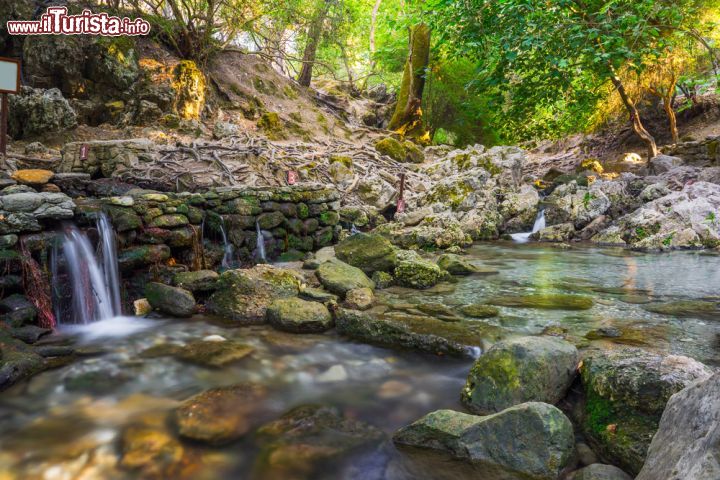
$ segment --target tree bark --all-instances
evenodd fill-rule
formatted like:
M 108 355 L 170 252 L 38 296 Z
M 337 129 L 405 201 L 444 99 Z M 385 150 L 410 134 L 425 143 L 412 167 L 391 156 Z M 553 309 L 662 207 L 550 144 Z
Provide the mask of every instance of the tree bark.
M 647 146 L 647 150 L 648 160 L 658 155 L 658 150 L 656 142 L 653 136 L 647 131 L 642 123 L 639 112 L 635 104 L 628 95 L 620 78 L 615 73 L 611 73 L 611 80 L 621 97 L 622 101 L 628 112 L 635 132 Z
M 371 20 L 369 36 L 370 62 L 368 72 L 364 79 L 362 89 L 366 88 L 369 77 L 373 74 L 375 68 L 376 62 L 374 57 L 376 52 L 376 33 L 377 17 L 382 0 L 376 0 L 371 15 Z
M 424 24 L 418 24 L 411 28 L 409 34 L 409 51 L 404 70 L 402 82 L 395 111 L 388 127 L 391 130 L 400 130 L 403 134 L 420 138 L 424 133 L 422 122 L 422 97 L 425 84 L 426 72 L 429 62 L 430 40 L 430 28 Z
M 310 86 L 312 79 L 312 72 L 316 57 L 317 49 L 320 42 L 320 38 L 322 34 L 323 25 L 330 7 L 330 0 L 323 0 L 315 14 L 308 28 L 307 37 L 307 42 L 303 54 L 301 70 L 297 80 L 299 84 L 306 87 Z

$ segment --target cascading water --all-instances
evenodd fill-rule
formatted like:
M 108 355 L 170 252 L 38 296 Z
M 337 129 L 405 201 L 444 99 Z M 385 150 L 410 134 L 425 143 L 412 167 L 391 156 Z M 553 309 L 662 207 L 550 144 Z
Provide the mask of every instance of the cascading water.
M 115 234 L 109 219 L 104 213 L 101 213 L 98 220 L 97 225 L 101 243 L 102 251 L 103 269 L 105 280 L 105 285 L 110 298 L 113 312 L 117 315 L 122 314 L 122 309 L 120 297 L 120 278 L 118 264 Z
M 261 230 L 258 222 L 256 220 L 256 253 L 258 261 L 262 263 L 267 263 L 266 253 L 265 248 L 265 240 Z
M 520 233 L 512 234 L 511 237 L 515 242 L 520 243 L 525 243 L 529 241 L 531 235 L 538 232 L 546 227 L 546 224 L 544 210 L 542 207 L 538 212 L 533 228 L 531 232 Z
M 234 252 L 234 248 L 233 244 L 229 242 L 227 237 L 224 218 L 221 217 L 221 221 L 219 226 L 224 246 L 224 253 L 221 265 L 224 268 L 231 268 L 232 264 Z
M 100 215 L 97 226 L 100 237 L 101 253 L 98 259 L 86 234 L 73 225 L 66 227 L 62 247 L 62 252 L 64 259 L 62 263 L 68 275 L 72 296 L 71 313 L 64 319 L 59 315 L 58 323 L 88 324 L 122 315 L 119 286 L 120 281 L 115 243 L 115 234 L 106 215 Z M 53 293 L 56 312 L 61 313 L 60 301 L 63 288 L 62 282 L 60 253 L 59 249 L 55 248 L 51 267 L 53 275 Z

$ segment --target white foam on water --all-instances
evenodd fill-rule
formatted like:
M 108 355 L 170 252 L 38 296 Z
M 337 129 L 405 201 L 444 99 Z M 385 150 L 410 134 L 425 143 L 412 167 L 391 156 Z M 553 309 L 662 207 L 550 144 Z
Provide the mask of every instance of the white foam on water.
M 93 340 L 105 338 L 119 338 L 126 337 L 159 325 L 160 321 L 138 317 L 120 316 L 110 318 L 93 322 L 88 324 L 76 325 L 63 325 L 58 328 L 60 332 L 79 336 L 84 340 Z

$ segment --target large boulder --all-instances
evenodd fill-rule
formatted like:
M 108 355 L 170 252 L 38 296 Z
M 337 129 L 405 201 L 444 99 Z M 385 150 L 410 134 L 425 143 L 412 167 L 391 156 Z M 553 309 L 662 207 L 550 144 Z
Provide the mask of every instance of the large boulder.
M 448 322 L 428 316 L 416 316 L 399 312 L 376 313 L 371 310 L 365 312 L 341 308 L 336 311 L 336 328 L 339 333 L 360 341 L 400 349 L 409 349 L 436 354 L 443 354 L 461 357 L 475 357 L 482 349 L 485 342 L 497 340 L 500 334 L 500 328 L 480 322 Z
M 684 165 L 683 159 L 673 156 L 661 154 L 654 157 L 649 161 L 649 166 L 651 171 L 656 174 L 661 174 L 667 172 L 676 167 Z
M 394 272 L 394 277 L 397 284 L 404 287 L 423 289 L 432 287 L 448 276 L 447 272 L 435 263 L 429 260 L 424 259 L 415 251 L 408 250 L 397 252 L 397 263 Z
M 10 116 L 8 120 L 8 132 L 15 140 L 41 134 L 61 132 L 73 128 L 77 125 L 77 117 L 75 112 L 59 90 L 54 88 L 47 90 L 35 89 L 28 87 L 22 87 L 20 95 L 9 95 L 9 106 Z
M 201 292 L 208 292 L 214 290 L 219 276 L 216 272 L 209 270 L 200 270 L 196 271 L 180 272 L 173 277 L 173 282 L 176 286 L 190 291 L 194 293 Z
M 494 345 L 477 360 L 470 373 L 462 393 L 462 401 L 470 411 L 480 414 L 491 414 L 520 403 L 535 401 L 555 404 L 563 398 L 575 377 L 579 358 L 577 349 L 571 344 L 557 337 L 541 336 L 537 337 L 522 337 L 500 342 Z
M 195 441 L 217 445 L 227 443 L 237 439 L 247 433 L 261 421 L 258 417 L 257 412 L 262 410 L 267 391 L 264 387 L 252 384 L 242 384 L 212 389 L 199 394 L 187 400 L 173 412 L 173 419 L 178 429 L 180 436 Z
M 633 347 L 625 347 L 612 350 L 590 352 L 583 360 L 580 371 L 586 399 L 581 426 L 586 436 L 602 458 L 632 474 L 637 474 L 643 465 L 650 442 L 658 427 L 659 421 L 667 402 L 672 395 L 697 380 L 709 377 L 712 372 L 704 365 L 688 357 L 673 355 L 664 356 Z
M 361 269 L 368 274 L 378 271 L 390 272 L 394 269 L 396 262 L 396 253 L 395 249 L 388 239 L 382 236 L 377 234 L 358 233 L 347 238 L 335 246 L 336 257 L 344 262 Z
M 477 478 L 492 478 L 557 479 L 564 468 L 570 463 L 574 450 L 574 437 L 572 423 L 560 410 L 549 404 L 531 402 L 515 406 L 493 415 L 478 416 L 447 410 L 438 410 L 401 429 L 394 435 L 393 440 L 398 445 L 433 450 L 471 463 L 477 467 Z
M 615 243 L 630 246 L 634 248 L 654 250 L 665 250 L 675 248 L 701 247 L 714 248 L 720 245 L 720 220 L 717 215 L 720 210 L 720 185 L 699 181 L 685 185 L 682 191 L 671 193 L 648 203 L 635 211 L 624 216 L 611 226 L 593 237 L 593 241 L 599 243 Z
M 316 272 L 318 278 L 324 287 L 331 292 L 344 297 L 348 291 L 360 288 L 375 288 L 374 282 L 361 270 L 337 259 L 333 259 L 320 265 Z
M 208 300 L 207 307 L 212 312 L 235 321 L 242 325 L 264 323 L 266 319 L 266 309 L 276 299 L 296 297 L 299 293 L 302 280 L 298 274 L 290 270 L 268 265 L 258 265 L 250 269 L 230 270 L 223 272 L 217 282 L 216 290 Z
M 658 430 L 653 438 L 649 448 L 646 461 L 636 480 L 676 479 L 691 480 L 701 480 L 715 478 L 720 478 L 720 459 L 718 455 L 720 448 L 720 419 L 717 414 L 720 410 L 720 372 L 708 378 L 690 385 L 670 398 L 663 413 Z
M 333 319 L 327 307 L 321 303 L 293 297 L 275 300 L 267 309 L 267 318 L 269 323 L 277 329 L 294 333 L 316 333 L 325 331 L 333 326 Z

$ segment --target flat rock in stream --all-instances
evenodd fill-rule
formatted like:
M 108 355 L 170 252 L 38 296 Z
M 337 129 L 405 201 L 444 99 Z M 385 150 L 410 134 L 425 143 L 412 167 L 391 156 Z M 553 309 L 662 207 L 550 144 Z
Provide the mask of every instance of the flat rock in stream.
M 363 312 L 341 308 L 336 311 L 336 328 L 339 333 L 360 341 L 391 347 L 409 349 L 438 354 L 445 354 L 463 357 L 474 357 L 481 350 L 485 342 L 497 340 L 502 332 L 500 328 L 478 322 L 448 322 L 429 317 L 406 314 L 400 312 L 380 314 L 372 310 Z
M 330 260 L 320 265 L 316 273 L 320 281 L 325 288 L 331 292 L 344 297 L 348 291 L 360 288 L 367 288 L 374 289 L 375 285 L 362 270 L 338 260 Z
M 211 389 L 201 393 L 187 400 L 173 412 L 173 418 L 181 436 L 188 439 L 215 445 L 225 444 L 241 437 L 247 433 L 261 421 L 256 413 L 261 410 L 267 393 L 264 386 L 253 384 L 241 384 L 232 386 Z
M 379 429 L 359 420 L 344 417 L 336 408 L 319 405 L 303 405 L 290 410 L 278 419 L 263 426 L 257 431 L 257 437 L 262 449 L 255 467 L 255 480 L 274 480 L 279 479 L 314 480 L 328 462 L 359 449 L 376 445 L 384 440 L 385 434 Z
M 555 480 L 569 463 L 574 451 L 574 440 L 573 427 L 569 419 L 556 407 L 544 403 L 530 402 L 515 406 L 490 416 L 476 416 L 450 410 L 438 410 L 399 430 L 393 437 L 395 443 L 402 446 L 436 451 L 472 464 L 478 468 L 475 478 L 514 478 Z
M 591 298 L 582 296 L 561 294 L 533 294 L 521 296 L 500 296 L 489 299 L 487 303 L 491 305 L 514 308 L 529 308 L 555 310 L 587 310 L 593 307 L 593 301 Z

